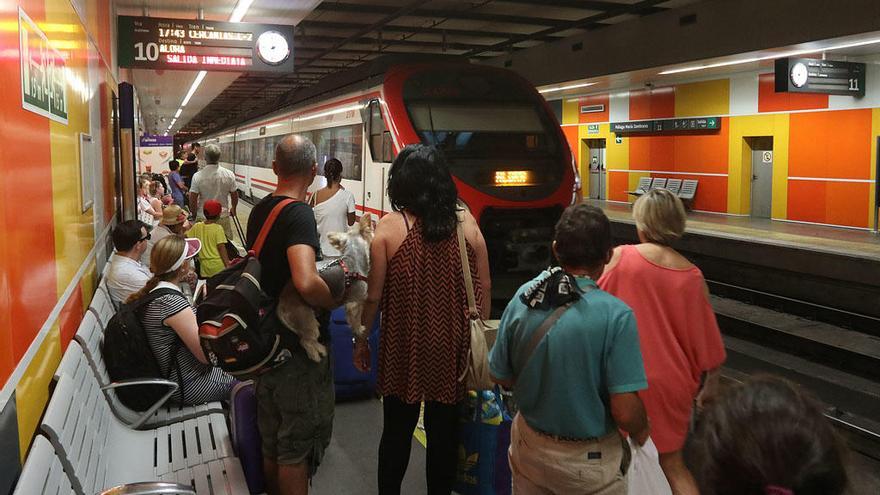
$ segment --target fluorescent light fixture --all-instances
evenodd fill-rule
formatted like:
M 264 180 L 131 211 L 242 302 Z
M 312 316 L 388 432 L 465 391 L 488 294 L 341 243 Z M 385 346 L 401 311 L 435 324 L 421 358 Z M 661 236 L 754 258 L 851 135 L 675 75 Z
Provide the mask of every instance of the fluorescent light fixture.
M 203 70 L 198 73 L 190 88 L 181 104 L 181 108 L 186 106 L 205 77 L 207 72 Z
M 744 64 L 774 59 L 791 57 L 813 53 L 830 51 L 869 45 L 880 43 L 880 38 L 872 39 L 854 42 L 844 43 L 823 48 L 816 48 L 796 50 L 758 57 L 751 57 L 743 59 L 681 68 L 662 71 L 658 75 L 665 75 L 682 73 L 729 66 Z
M 543 94 L 551 92 L 562 91 L 572 89 L 582 88 L 590 86 L 597 84 L 596 82 L 586 82 L 588 83 L 583 83 L 563 86 L 557 87 L 548 88 L 540 90 L 539 89 L 539 93 Z
M 247 12 L 254 0 L 239 0 L 230 17 L 228 22 L 240 22 Z
M 292 120 L 295 122 L 299 122 L 333 115 L 347 112 L 352 111 L 358 111 L 363 107 L 360 105 L 353 105 L 349 106 L 305 116 L 297 117 Z
M 175 119 L 179 118 L 182 112 L 182 108 L 179 108 L 176 112 L 174 116 Z

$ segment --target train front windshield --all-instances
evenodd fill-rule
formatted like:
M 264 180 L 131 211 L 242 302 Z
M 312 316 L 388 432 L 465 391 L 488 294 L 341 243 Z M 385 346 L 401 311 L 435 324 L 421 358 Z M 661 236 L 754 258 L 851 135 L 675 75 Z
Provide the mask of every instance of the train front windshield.
M 434 145 L 443 150 L 450 164 L 451 170 L 460 180 L 478 189 L 498 197 L 527 201 L 544 197 L 558 188 L 564 176 L 566 166 L 556 124 L 531 88 L 503 72 L 470 67 L 458 69 L 440 68 L 416 73 L 404 83 L 403 98 L 412 124 L 424 144 Z

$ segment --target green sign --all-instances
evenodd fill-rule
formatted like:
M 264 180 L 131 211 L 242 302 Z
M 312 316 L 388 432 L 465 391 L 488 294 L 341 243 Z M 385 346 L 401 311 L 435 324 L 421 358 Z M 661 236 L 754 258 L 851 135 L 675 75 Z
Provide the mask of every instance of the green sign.
M 21 75 L 22 104 L 23 108 L 66 125 L 68 121 L 68 112 L 66 91 L 65 62 L 61 54 L 50 45 L 46 36 L 21 8 L 19 8 L 20 61 Z
M 598 134 L 600 133 L 600 129 L 599 124 L 589 124 L 588 127 L 587 131 L 588 135 L 593 135 Z

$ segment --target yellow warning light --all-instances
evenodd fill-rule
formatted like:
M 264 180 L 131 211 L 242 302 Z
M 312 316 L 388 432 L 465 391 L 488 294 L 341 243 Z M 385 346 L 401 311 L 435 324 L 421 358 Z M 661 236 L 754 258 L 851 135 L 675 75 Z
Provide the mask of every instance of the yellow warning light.
M 531 175 L 530 171 L 496 171 L 494 177 L 494 184 L 497 186 L 523 186 L 531 184 Z

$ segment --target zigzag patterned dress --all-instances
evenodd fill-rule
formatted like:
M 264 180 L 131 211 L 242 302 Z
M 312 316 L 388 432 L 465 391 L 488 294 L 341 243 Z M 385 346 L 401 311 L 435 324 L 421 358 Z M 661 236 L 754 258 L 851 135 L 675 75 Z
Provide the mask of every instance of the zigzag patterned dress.
M 422 235 L 421 222 L 417 220 L 407 234 L 406 238 L 389 262 L 382 298 L 382 331 L 379 349 L 378 388 L 381 395 L 392 395 L 407 403 L 430 401 L 453 404 L 464 399 L 466 390 L 464 383 L 457 381 L 465 369 L 470 342 L 467 321 L 467 303 L 457 238 L 454 232 L 448 239 L 437 242 L 427 242 Z M 468 243 L 467 248 L 477 304 L 481 308 L 484 295 L 477 274 L 474 251 Z

